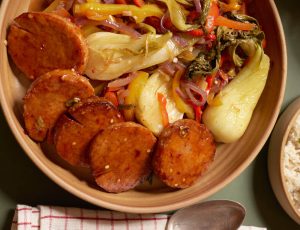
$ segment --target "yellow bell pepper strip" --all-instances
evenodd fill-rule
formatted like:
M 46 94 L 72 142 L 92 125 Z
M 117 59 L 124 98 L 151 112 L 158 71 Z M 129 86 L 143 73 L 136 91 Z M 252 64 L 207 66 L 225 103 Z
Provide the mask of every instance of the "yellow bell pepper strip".
M 123 113 L 126 120 L 127 121 L 133 121 L 135 116 L 135 106 L 137 105 L 141 92 L 147 81 L 149 76 L 149 74 L 145 72 L 139 71 L 138 70 L 137 75 L 130 83 L 128 87 L 129 93 L 130 94 L 126 97 L 125 98 L 125 105 L 132 105 L 129 108 L 124 110 Z
M 245 23 L 232 20 L 222 16 L 218 16 L 215 20 L 215 25 L 218 26 L 224 26 L 232 29 L 239 30 L 248 31 L 253 30 L 256 26 L 255 24 L 249 23 Z
M 208 34 L 212 32 L 214 28 L 215 24 L 215 20 L 219 15 L 219 10 L 218 5 L 214 2 L 212 2 L 209 10 L 208 15 L 206 20 L 205 29 Z M 187 32 L 189 34 L 193 36 L 199 37 L 204 35 L 204 31 L 201 29 L 195 29 Z
M 228 3 L 220 2 L 219 1 L 220 7 L 221 8 L 223 12 L 236 11 L 240 10 L 241 6 L 242 5 L 240 5 L 238 0 L 229 0 Z
M 90 15 L 97 15 L 99 16 L 99 20 L 103 20 L 103 18 L 105 19 L 109 17 L 109 15 L 114 15 L 123 14 L 125 11 L 127 15 L 131 15 L 136 21 L 138 23 L 143 22 L 146 17 L 152 16 L 161 17 L 163 16 L 163 12 L 157 5 L 151 4 L 146 4 L 140 7 L 134 6 L 136 5 L 117 4 L 113 4 L 91 3 L 84 3 L 82 4 L 75 4 L 73 10 L 74 15 L 79 16 L 85 16 L 89 18 L 90 18 Z
M 192 107 L 188 104 L 180 97 L 176 91 L 177 88 L 180 88 L 180 80 L 182 76 L 184 71 L 182 70 L 178 70 L 175 74 L 175 75 L 172 82 L 172 95 L 176 105 L 177 109 L 181 112 L 186 114 L 188 118 L 193 119 L 194 119 L 194 112 Z
M 161 93 L 157 93 L 157 98 L 159 102 L 161 114 L 162 116 L 162 122 L 164 127 L 168 126 L 169 124 L 169 120 L 166 105 L 167 107 L 167 101 L 165 96 Z

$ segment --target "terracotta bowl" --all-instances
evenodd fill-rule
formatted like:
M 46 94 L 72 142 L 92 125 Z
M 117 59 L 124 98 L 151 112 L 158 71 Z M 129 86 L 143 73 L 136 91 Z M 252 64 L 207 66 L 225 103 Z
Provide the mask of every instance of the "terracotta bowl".
M 269 176 L 273 190 L 277 198 L 281 205 L 291 218 L 295 220 L 300 225 L 300 212 L 294 207 L 290 193 L 288 191 L 284 175 L 284 148 L 287 142 L 289 133 L 296 120 L 297 116 L 300 115 L 300 98 L 299 98 L 292 102 L 280 117 L 274 129 L 272 134 L 269 148 L 268 159 L 268 166 Z
M 255 158 L 265 143 L 274 125 L 280 110 L 285 88 L 287 62 L 285 41 L 281 21 L 273 0 L 253 0 L 249 12 L 258 19 L 262 26 L 267 38 L 267 46 L 266 53 L 271 57 L 272 65 L 268 81 L 262 96 L 256 108 L 250 124 L 244 136 L 238 141 L 232 144 L 218 145 L 216 159 L 209 169 L 194 186 L 183 190 L 172 190 L 155 181 L 152 186 L 144 185 L 134 190 L 119 194 L 110 194 L 97 189 L 90 179 L 88 172 L 68 167 L 58 159 L 48 147 L 34 143 L 24 132 L 22 114 L 22 99 L 29 84 L 16 68 L 8 57 L 5 42 L 8 25 L 17 15 L 28 10 L 31 0 L 3 0 L 0 16 L 0 43 L 0 61 L 0 86 L 1 104 L 8 123 L 20 145 L 31 159 L 45 174 L 59 185 L 73 194 L 93 204 L 115 210 L 137 213 L 148 213 L 170 211 L 201 201 L 221 189 L 239 175 Z M 34 2 L 33 7 L 38 8 L 38 3 Z

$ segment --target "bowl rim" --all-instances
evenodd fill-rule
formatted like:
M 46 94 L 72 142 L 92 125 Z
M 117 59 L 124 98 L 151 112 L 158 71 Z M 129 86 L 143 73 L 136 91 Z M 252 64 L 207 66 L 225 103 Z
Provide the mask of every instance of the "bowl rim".
M 278 37 L 282 46 L 280 46 L 280 51 L 282 55 L 281 82 L 282 87 L 279 93 L 279 98 L 278 102 L 274 108 L 274 112 L 262 137 L 260 142 L 255 147 L 250 155 L 246 158 L 244 162 L 237 167 L 235 171 L 231 172 L 226 179 L 218 184 L 214 187 L 202 193 L 195 197 L 189 197 L 174 204 L 162 205 L 147 207 L 143 207 L 115 204 L 102 200 L 96 198 L 79 190 L 66 182 L 52 171 L 45 165 L 41 162 L 31 149 L 23 142 L 21 134 L 17 129 L 16 124 L 14 124 L 9 107 L 5 99 L 6 97 L 1 86 L 0 89 L 0 98 L 1 106 L 7 121 L 15 137 L 22 148 L 29 157 L 34 163 L 44 174 L 61 187 L 76 196 L 95 205 L 114 210 L 136 213 L 156 213 L 170 211 L 194 204 L 205 198 L 206 198 L 218 191 L 234 180 L 244 169 L 250 165 L 250 164 L 258 154 L 267 140 L 274 126 L 280 111 L 285 91 L 287 71 L 287 53 L 283 27 L 280 18 L 275 2 L 271 0 L 268 0 L 272 11 L 274 15 L 275 22 L 278 32 Z M 0 11 L 0 28 L 3 27 L 5 12 L 9 5 L 9 0 L 3 0 Z
M 285 156 L 284 149 L 287 143 L 288 136 L 291 130 L 291 129 L 295 123 L 298 116 L 300 116 L 300 97 L 299 97 L 293 101 L 288 107 L 292 108 L 291 109 L 291 110 L 286 109 L 286 110 L 282 116 L 291 113 L 289 118 L 287 122 L 287 126 L 285 126 L 285 128 L 280 148 L 279 158 L 280 180 L 284 193 L 295 215 L 299 217 L 300 219 L 300 210 L 295 209 L 297 208 L 293 204 L 293 200 L 291 195 L 288 190 L 287 185 L 285 181 L 284 170 L 284 160 Z M 293 109 L 294 105 L 296 107 Z

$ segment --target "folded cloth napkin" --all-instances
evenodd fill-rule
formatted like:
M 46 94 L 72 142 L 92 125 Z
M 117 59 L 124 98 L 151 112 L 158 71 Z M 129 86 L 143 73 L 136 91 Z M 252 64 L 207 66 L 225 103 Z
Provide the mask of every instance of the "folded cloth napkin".
M 42 206 L 34 207 L 23 205 L 18 205 L 15 212 L 11 230 L 164 230 L 170 216 L 163 214 L 133 214 L 116 212 L 112 211 L 92 210 L 77 208 L 71 208 L 48 206 Z M 264 228 L 243 226 L 238 229 L 241 230 L 267 230 Z

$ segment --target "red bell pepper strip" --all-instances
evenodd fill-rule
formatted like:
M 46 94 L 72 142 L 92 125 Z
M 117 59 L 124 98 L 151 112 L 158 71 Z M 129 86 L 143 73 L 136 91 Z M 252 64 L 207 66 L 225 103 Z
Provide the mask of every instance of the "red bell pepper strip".
M 157 97 L 159 102 L 161 114 L 162 116 L 162 122 L 164 127 L 168 126 L 169 122 L 168 114 L 167 111 L 166 107 L 167 103 L 166 98 L 162 93 L 157 93 Z
M 114 106 L 118 107 L 119 103 L 118 104 L 118 99 L 116 93 L 108 91 L 108 92 L 105 93 L 104 97 L 111 102 Z
M 201 106 L 193 106 L 194 108 L 195 116 L 195 120 L 200 123 L 201 122 L 202 114 L 202 110 Z
M 127 1 L 125 0 L 116 0 L 116 3 L 119 4 L 127 4 Z
M 145 4 L 144 0 L 133 0 L 134 4 L 139 7 L 141 7 Z
M 206 21 L 205 30 L 206 28 L 207 33 L 211 33 L 213 31 L 215 22 L 215 18 L 219 16 L 219 9 L 217 3 L 213 2 L 212 1 L 208 14 Z M 202 36 L 204 33 L 205 32 L 201 29 L 194 29 L 196 30 L 191 30 L 187 32 L 189 34 L 193 36 Z

